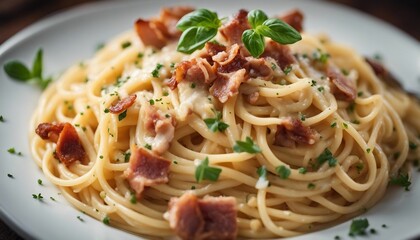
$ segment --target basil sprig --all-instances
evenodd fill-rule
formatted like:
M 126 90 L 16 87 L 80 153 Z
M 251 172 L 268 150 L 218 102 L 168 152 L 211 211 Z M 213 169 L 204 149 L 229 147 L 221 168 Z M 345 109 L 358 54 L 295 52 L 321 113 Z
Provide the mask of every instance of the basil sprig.
M 302 39 L 301 34 L 292 27 L 286 23 L 279 19 L 275 18 L 268 18 L 264 12 L 260 10 L 253 10 L 248 13 L 248 21 L 252 28 L 247 30 L 243 32 L 242 36 L 242 40 L 245 46 L 253 57 L 257 58 L 264 52 L 265 44 L 264 37 L 268 37 L 272 39 L 272 40 L 281 44 L 291 44 L 296 42 Z
M 8 62 L 3 66 L 4 70 L 8 76 L 16 80 L 24 82 L 29 82 L 31 79 L 36 84 L 42 89 L 45 89 L 52 80 L 52 77 L 43 78 L 42 74 L 43 68 L 43 50 L 39 49 L 36 54 L 35 58 L 34 58 L 31 71 L 24 63 L 15 60 Z
M 178 43 L 177 51 L 185 53 L 191 53 L 198 49 L 204 48 L 205 43 L 209 41 L 217 35 L 218 29 L 221 25 L 221 21 L 218 17 L 217 13 L 211 11 L 206 9 L 199 9 L 195 11 L 185 15 L 178 22 L 176 27 L 183 32 Z

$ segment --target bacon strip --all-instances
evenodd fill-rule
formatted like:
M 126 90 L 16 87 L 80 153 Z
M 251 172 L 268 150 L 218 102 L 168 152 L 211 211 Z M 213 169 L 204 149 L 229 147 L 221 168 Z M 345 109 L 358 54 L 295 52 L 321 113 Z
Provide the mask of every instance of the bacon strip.
M 239 89 L 240 84 L 246 80 L 246 71 L 245 69 L 241 69 L 237 71 L 232 73 L 223 74 L 219 74 L 219 76 L 214 82 L 214 83 L 210 89 L 210 91 L 212 95 L 218 98 L 220 102 L 225 103 L 228 99 L 229 98 L 237 94 Z
M 372 68 L 374 72 L 383 82 L 389 86 L 394 88 L 398 88 L 402 89 L 402 85 L 381 63 L 373 59 L 369 58 L 366 57 L 365 60 Z
M 172 140 L 174 136 L 175 126 L 175 119 L 171 116 L 167 117 L 158 108 L 148 105 L 144 105 L 144 128 L 150 135 L 154 136 L 152 147 L 152 151 L 157 154 L 161 154 L 165 152 L 169 147 Z
M 295 147 L 296 143 L 303 144 L 310 144 L 310 145 L 314 144 L 319 137 L 318 133 L 314 130 L 309 127 L 303 125 L 299 119 L 286 118 L 283 123 L 277 126 L 277 130 L 275 136 L 274 145 L 288 147 Z
M 212 83 L 216 78 L 216 73 L 214 67 L 211 66 L 206 59 L 201 58 L 197 58 L 190 61 L 184 61 L 177 65 L 172 77 L 169 82 L 168 85 L 171 89 L 175 89 L 178 83 L 185 80 L 186 81 L 193 82 L 199 84 L 203 83 L 208 84 Z
M 130 158 L 130 166 L 124 173 L 129 183 L 131 188 L 136 192 L 136 196 L 139 200 L 145 187 L 152 186 L 168 182 L 168 175 L 169 171 L 170 161 L 163 158 L 150 152 L 143 148 L 137 148 L 132 154 Z
M 294 63 L 296 63 L 296 60 L 291 51 L 289 47 L 270 40 L 270 41 L 267 42 L 266 47 L 262 55 L 261 56 L 265 58 L 270 57 L 274 59 L 281 68 L 281 69 L 285 69 L 288 66 Z
M 294 9 L 279 17 L 282 20 L 291 26 L 295 29 L 300 32 L 302 32 L 303 28 L 303 21 L 304 17 L 303 13 L 299 10 L 298 9 Z
M 242 44 L 242 33 L 246 30 L 251 28 L 251 27 L 248 22 L 247 15 L 248 15 L 248 11 L 241 9 L 238 13 L 232 20 L 220 28 L 219 30 L 222 35 L 227 41 L 229 45 L 238 44 Z
M 114 114 L 118 114 L 123 112 L 133 105 L 137 97 L 137 95 L 133 94 L 134 95 L 130 95 L 120 100 L 116 103 L 109 107 L 109 111 Z
M 36 132 L 42 139 L 57 143 L 56 150 L 56 155 L 60 161 L 68 167 L 74 162 L 79 161 L 85 164 L 87 159 L 86 153 L 82 145 L 76 130 L 70 123 L 60 123 L 56 124 L 46 123 L 42 123 L 37 126 Z
M 237 215 L 236 204 L 236 199 L 233 197 L 207 197 L 203 199 L 198 199 L 194 194 L 187 192 L 179 198 L 171 198 L 169 205 L 169 218 L 170 226 L 180 238 L 185 240 L 194 239 L 235 239 L 237 234 L 237 224 L 236 219 Z
M 190 12 L 193 11 L 193 8 L 187 7 L 175 7 L 171 8 L 163 8 L 161 12 L 159 17 L 154 19 L 149 20 L 139 19 L 135 22 L 135 29 L 138 35 L 144 44 L 147 45 L 153 46 L 160 49 L 164 46 L 170 41 L 179 37 L 181 33 L 180 31 L 176 29 L 176 24 L 181 17 Z
M 356 97 L 356 87 L 354 83 L 352 81 L 342 74 L 340 70 L 336 67 L 332 65 L 328 65 L 327 70 L 327 75 L 333 84 L 332 88 L 332 92 L 337 99 L 346 101 L 351 102 L 352 100 L 353 102 Z

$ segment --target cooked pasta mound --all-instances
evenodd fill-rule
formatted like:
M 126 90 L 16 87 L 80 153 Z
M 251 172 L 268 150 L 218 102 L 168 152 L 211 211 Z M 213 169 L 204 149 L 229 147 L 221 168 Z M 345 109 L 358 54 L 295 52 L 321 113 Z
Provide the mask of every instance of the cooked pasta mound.
M 69 68 L 43 92 L 30 124 L 30 140 L 33 157 L 47 178 L 61 190 L 63 196 L 79 210 L 105 223 L 147 237 L 168 237 L 176 235 L 184 239 L 220 239 L 289 237 L 326 228 L 361 214 L 381 200 L 391 180 L 409 188 L 411 162 L 420 158 L 420 108 L 419 101 L 393 82 L 393 77 L 381 63 L 361 56 L 354 49 L 334 42 L 324 35 L 312 35 L 301 31 L 302 14 L 296 11 L 280 18 L 299 31 L 302 39 L 286 46 L 266 37 L 264 53 L 253 58 L 239 37 L 250 27 L 246 20 L 247 12 L 243 10 L 221 25 L 215 38 L 189 55 L 176 50 L 181 32 L 175 28 L 176 21 L 193 9 L 181 8 L 163 9 L 161 16 L 150 20 L 139 19 L 133 29 L 111 40 L 91 58 Z

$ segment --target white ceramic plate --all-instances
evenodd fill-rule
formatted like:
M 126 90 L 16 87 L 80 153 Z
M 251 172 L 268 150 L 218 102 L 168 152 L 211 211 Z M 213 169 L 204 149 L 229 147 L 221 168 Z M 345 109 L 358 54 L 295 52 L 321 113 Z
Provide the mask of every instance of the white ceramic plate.
M 0 217 L 26 238 L 47 239 L 139 239 L 135 235 L 110 227 L 83 214 L 71 207 L 52 184 L 46 181 L 41 171 L 31 159 L 27 135 L 29 120 L 41 92 L 33 86 L 21 84 L 11 80 L 0 70 L 0 115 L 4 116 L 6 122 L 0 124 Z M 141 1 L 133 2 L 111 1 L 81 6 L 41 21 L 24 30 L 0 46 L 0 63 L 1 69 L 6 61 L 19 59 L 30 65 L 37 49 L 41 47 L 44 51 L 45 73 L 56 75 L 72 64 L 89 57 L 93 54 L 96 46 L 117 34 L 131 28 L 137 17 L 153 17 L 169 1 Z M 386 63 L 407 88 L 420 93 L 420 50 L 418 42 L 398 30 L 375 19 L 349 9 L 337 5 L 316 1 L 219 1 L 214 0 L 205 2 L 191 1 L 172 1 L 170 5 L 183 4 L 204 7 L 218 11 L 220 16 L 229 16 L 240 8 L 252 9 L 259 8 L 271 15 L 297 7 L 305 11 L 305 29 L 311 33 L 328 32 L 333 40 L 346 43 L 369 57 L 378 52 L 384 57 Z M 411 192 L 406 192 L 401 188 L 391 188 L 380 203 L 363 215 L 379 233 L 375 235 L 370 235 L 369 239 L 406 239 L 420 234 L 419 222 L 420 210 L 418 206 L 420 199 L 420 178 L 415 174 Z M 350 222 L 346 222 L 330 229 L 298 237 L 293 239 L 333 239 L 337 235 L 347 239 Z M 23 156 L 10 155 L 6 150 L 12 147 L 22 152 Z M 34 200 L 32 194 L 42 193 L 45 201 Z M 38 185 L 37 179 L 44 179 L 43 186 Z M 76 219 L 79 215 L 83 216 L 84 223 Z M 390 228 L 382 229 L 381 224 L 387 224 Z M 14 179 L 8 178 L 7 173 L 13 174 Z M 57 201 L 52 201 L 49 197 L 54 197 Z

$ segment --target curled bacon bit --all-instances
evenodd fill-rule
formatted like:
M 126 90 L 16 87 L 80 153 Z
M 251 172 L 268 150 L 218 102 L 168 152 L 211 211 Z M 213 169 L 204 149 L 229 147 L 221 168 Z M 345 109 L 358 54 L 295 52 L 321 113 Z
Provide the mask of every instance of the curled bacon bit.
M 42 123 L 40 124 L 39 124 L 35 131 L 42 139 L 51 141 L 52 142 L 57 143 L 59 136 L 59 135 L 62 131 L 64 127 L 64 124 L 62 123 L 55 124 L 49 123 Z
M 229 45 L 238 44 L 242 44 L 242 35 L 244 31 L 251 28 L 247 19 L 248 11 L 241 9 L 237 15 L 229 22 L 225 25 L 220 28 L 219 30 L 221 34 L 227 41 Z
M 342 74 L 340 70 L 336 67 L 332 65 L 328 65 L 327 70 L 327 75 L 333 84 L 332 89 L 332 91 L 335 97 L 340 100 L 349 101 L 347 102 L 353 101 L 356 97 L 356 89 L 355 85 L 352 81 Z
M 152 145 L 152 149 L 154 153 L 159 154 L 159 155 L 165 152 L 169 147 L 172 140 L 174 136 L 175 126 L 175 119 L 170 115 L 166 115 L 161 112 L 158 108 L 148 105 L 144 106 L 144 128 L 150 135 L 154 136 L 154 140 Z
M 138 19 L 135 23 L 135 29 L 138 35 L 144 44 L 153 46 L 157 48 L 161 48 L 166 45 L 169 41 L 179 37 L 181 33 L 180 31 L 176 29 L 176 24 L 181 17 L 190 12 L 193 11 L 193 8 L 187 7 L 174 7 L 172 8 L 163 8 L 161 12 L 159 17 L 151 20 Z
M 243 56 L 242 56 L 240 51 L 241 47 L 237 44 L 234 44 L 226 49 L 226 51 L 219 52 L 217 55 L 213 56 L 213 61 L 218 63 L 218 66 L 217 71 L 220 73 L 230 73 L 238 70 L 244 68 L 244 67 L 247 62 Z
M 114 114 L 118 114 L 123 112 L 133 105 L 137 97 L 137 95 L 133 94 L 134 95 L 130 95 L 120 100 L 116 103 L 109 107 L 109 111 Z
M 210 89 L 210 93 L 211 92 L 213 96 L 217 97 L 221 103 L 225 103 L 228 99 L 228 98 L 233 96 L 237 94 L 240 84 L 246 80 L 246 71 L 245 69 L 241 69 L 235 72 L 223 74 L 221 72 L 219 75 L 214 82 L 214 83 Z
M 203 199 L 198 199 L 193 193 L 188 192 L 177 198 L 171 198 L 168 206 L 169 208 L 169 220 L 170 226 L 180 238 L 185 240 L 194 239 L 235 239 L 238 231 L 236 218 L 237 216 L 236 199 L 232 197 L 206 197 Z
M 163 158 L 150 152 L 143 148 L 137 148 L 132 154 L 130 158 L 130 166 L 124 173 L 129 183 L 131 188 L 136 192 L 136 196 L 139 200 L 145 187 L 152 186 L 168 182 L 168 175 L 169 171 L 170 161 Z
M 295 147 L 296 143 L 307 144 L 313 145 L 319 136 L 317 132 L 309 127 L 303 125 L 301 121 L 298 119 L 286 118 L 282 123 L 277 126 L 277 130 L 275 136 L 274 145 L 288 147 Z
M 270 40 L 270 41 L 267 42 L 266 47 L 262 55 L 261 56 L 265 58 L 270 57 L 274 59 L 281 68 L 282 69 L 283 69 L 290 65 L 297 62 L 291 51 L 289 47 Z
M 295 29 L 300 32 L 302 32 L 303 28 L 303 21 L 304 17 L 303 13 L 299 10 L 298 9 L 294 9 L 285 14 L 279 17 L 282 20 L 291 26 Z
M 377 77 L 379 77 L 383 82 L 389 86 L 394 88 L 398 88 L 402 89 L 402 85 L 381 63 L 373 59 L 367 58 L 365 58 L 365 61 L 370 65 Z
M 210 65 L 206 59 L 201 58 L 197 58 L 190 61 L 184 61 L 177 65 L 172 77 L 168 84 L 171 89 L 175 88 L 179 82 L 184 81 L 194 82 L 198 84 L 202 83 L 209 84 L 213 82 L 216 78 L 216 74 L 214 68 Z
M 56 150 L 56 155 L 60 161 L 68 167 L 74 162 L 78 160 L 84 164 L 86 164 L 87 157 L 76 130 L 70 123 L 62 123 L 56 124 L 46 123 L 42 123 L 37 126 L 36 132 L 42 139 L 57 143 Z

